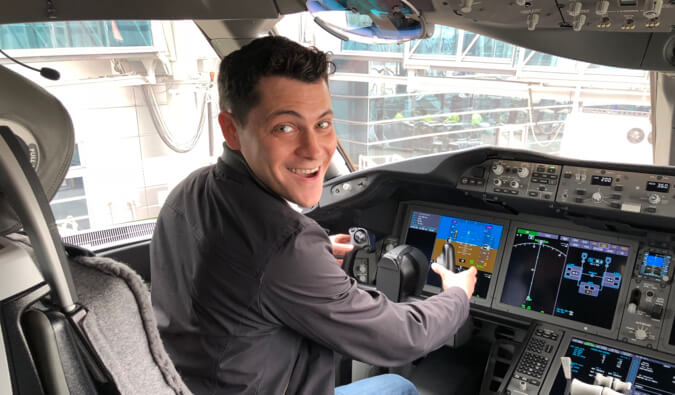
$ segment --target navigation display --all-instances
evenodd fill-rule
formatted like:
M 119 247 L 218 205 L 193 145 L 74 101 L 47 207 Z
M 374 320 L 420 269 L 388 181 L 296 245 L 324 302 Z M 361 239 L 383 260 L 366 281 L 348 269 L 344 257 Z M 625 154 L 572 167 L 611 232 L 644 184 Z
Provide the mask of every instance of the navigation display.
M 589 384 L 593 384 L 596 372 L 608 377 L 617 378 L 622 381 L 632 383 L 631 394 L 675 394 L 675 366 L 666 362 L 599 344 L 572 338 L 565 355 L 570 357 L 572 362 L 572 377 Z M 557 378 L 551 393 L 558 394 L 564 393 L 565 383 L 564 376 L 560 373 Z
M 561 317 L 578 322 L 611 329 L 624 273 L 630 251 L 629 247 L 605 242 L 585 239 L 522 228 L 518 228 L 515 234 L 507 273 L 505 278 L 501 299 L 502 303 L 535 312 Z
M 501 225 L 461 218 L 428 213 L 420 211 L 412 211 L 410 215 L 409 227 L 404 243 L 422 250 L 430 261 L 437 259 L 441 252 L 445 243 L 449 242 L 453 245 L 455 253 L 455 263 L 458 273 L 473 266 L 478 270 L 476 287 L 473 296 L 479 298 L 487 298 L 490 283 L 497 259 L 501 239 L 504 227 Z M 441 278 L 430 269 L 426 284 L 441 288 Z

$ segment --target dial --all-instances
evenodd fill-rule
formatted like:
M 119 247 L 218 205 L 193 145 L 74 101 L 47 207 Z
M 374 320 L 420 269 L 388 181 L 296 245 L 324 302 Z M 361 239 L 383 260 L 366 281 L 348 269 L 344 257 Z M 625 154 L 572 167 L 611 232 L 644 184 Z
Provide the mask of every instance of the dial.
M 526 178 L 529 174 L 530 173 L 528 168 L 526 167 L 520 167 L 519 169 L 518 167 L 517 173 L 518 177 L 522 178 Z
M 498 176 L 503 174 L 504 172 L 504 166 L 501 164 L 497 163 L 492 166 L 492 173 Z
M 599 203 L 602 199 L 602 194 L 599 192 L 594 192 L 592 196 L 592 200 L 597 203 L 598 201 Z
M 649 203 L 652 204 L 658 204 L 661 202 L 661 198 L 658 194 L 652 193 L 649 197 Z
M 648 335 L 648 333 L 645 329 L 641 328 L 637 328 L 634 333 L 635 339 L 640 341 L 646 339 Z

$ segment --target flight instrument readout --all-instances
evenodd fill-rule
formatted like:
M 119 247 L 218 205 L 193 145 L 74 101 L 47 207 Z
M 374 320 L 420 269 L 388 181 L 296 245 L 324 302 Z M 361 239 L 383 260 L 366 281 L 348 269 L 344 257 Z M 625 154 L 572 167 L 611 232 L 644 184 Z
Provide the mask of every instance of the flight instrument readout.
M 418 248 L 423 251 L 430 261 L 436 260 L 441 253 L 445 243 L 451 243 L 455 251 L 455 264 L 458 271 L 466 270 L 474 265 L 478 271 L 478 280 L 475 288 L 474 297 L 485 298 L 487 294 L 497 259 L 497 255 L 504 227 L 500 225 L 460 218 L 416 211 L 412 211 L 406 236 L 405 243 Z M 427 284 L 441 288 L 441 279 L 435 272 L 429 271 Z
M 576 338 L 572 338 L 565 355 L 571 358 L 572 366 L 572 377 L 592 385 L 597 374 L 620 380 L 625 383 L 631 383 L 630 394 L 675 394 L 675 365 L 664 361 Z M 565 381 L 560 372 L 550 394 L 564 394 Z
M 630 248 L 626 246 L 521 228 L 517 228 L 515 235 L 508 269 L 501 298 L 502 303 L 545 314 L 561 317 L 578 322 L 610 329 L 612 324 Z

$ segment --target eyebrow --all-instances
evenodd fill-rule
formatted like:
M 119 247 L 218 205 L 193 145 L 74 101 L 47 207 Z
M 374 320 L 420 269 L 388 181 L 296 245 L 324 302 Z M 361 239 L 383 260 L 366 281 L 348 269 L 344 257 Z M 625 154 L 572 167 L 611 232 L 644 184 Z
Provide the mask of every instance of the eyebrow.
M 293 110 L 278 110 L 268 115 L 266 118 L 268 120 L 281 115 L 289 115 L 297 118 L 304 119 L 304 117 L 299 113 Z M 320 118 L 324 117 L 328 115 L 333 115 L 333 113 L 332 109 L 328 109 L 319 116 L 318 118 Z

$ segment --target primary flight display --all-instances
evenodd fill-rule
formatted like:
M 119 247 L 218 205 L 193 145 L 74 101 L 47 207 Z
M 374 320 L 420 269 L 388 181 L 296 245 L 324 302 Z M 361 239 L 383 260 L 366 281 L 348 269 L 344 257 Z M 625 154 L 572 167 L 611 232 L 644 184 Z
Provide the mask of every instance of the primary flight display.
M 453 245 L 455 253 L 455 264 L 458 271 L 466 270 L 474 265 L 478 271 L 478 278 L 473 297 L 486 298 L 492 276 L 495 269 L 501 238 L 505 227 L 501 225 L 464 218 L 435 214 L 419 211 L 412 211 L 409 220 L 405 243 L 418 248 L 425 253 L 430 262 L 436 260 L 442 252 L 445 242 Z M 441 278 L 435 273 L 430 271 L 427 280 L 427 284 L 441 288 Z

